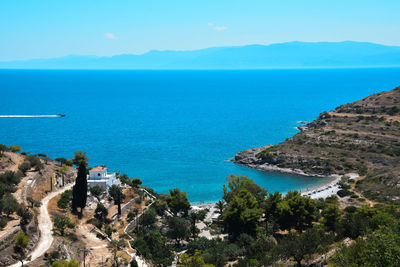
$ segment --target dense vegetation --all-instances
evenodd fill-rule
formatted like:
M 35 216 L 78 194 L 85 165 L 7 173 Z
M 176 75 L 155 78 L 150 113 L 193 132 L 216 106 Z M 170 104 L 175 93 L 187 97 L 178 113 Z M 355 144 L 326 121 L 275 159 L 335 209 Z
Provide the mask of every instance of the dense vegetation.
M 171 190 L 169 195 L 161 195 L 138 221 L 138 226 L 133 233 L 135 237 L 132 245 L 138 252 L 157 266 L 167 266 L 172 262 L 173 252 L 186 251 L 181 255 L 180 266 L 225 266 L 229 264 L 233 266 L 263 266 L 280 263 L 299 265 L 312 263 L 316 256 L 338 249 L 330 263 L 336 266 L 396 266 L 397 260 L 396 251 L 400 249 L 400 229 L 397 225 L 400 219 L 400 210 L 398 206 L 389 205 L 365 206 L 359 207 L 349 206 L 343 210 L 339 208 L 339 201 L 336 196 L 315 200 L 302 196 L 297 191 L 290 191 L 284 196 L 278 192 L 269 193 L 249 179 L 241 175 L 228 177 L 228 184 L 224 188 L 222 212 L 218 220 L 211 223 L 211 227 L 214 231 L 214 238 L 210 240 L 204 237 L 198 237 L 198 231 L 192 231 L 192 213 L 195 221 L 205 219 L 194 212 L 186 213 L 184 208 L 174 213 L 170 212 L 172 203 L 185 207 L 185 195 L 175 190 Z M 373 240 L 382 237 L 375 245 L 370 245 L 368 240 Z M 385 246 L 380 246 L 382 242 L 387 242 Z M 394 264 L 381 265 L 381 262 Z M 166 200 L 174 198 L 173 203 Z M 355 257 L 360 254 L 363 258 Z M 345 244 L 351 244 L 348 248 Z M 374 250 L 374 254 L 368 252 Z

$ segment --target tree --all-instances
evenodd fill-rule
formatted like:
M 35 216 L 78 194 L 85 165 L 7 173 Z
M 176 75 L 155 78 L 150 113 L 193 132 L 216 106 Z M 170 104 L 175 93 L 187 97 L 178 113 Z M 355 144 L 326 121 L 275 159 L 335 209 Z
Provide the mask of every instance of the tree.
M 118 214 L 121 215 L 121 204 L 123 200 L 126 196 L 123 194 L 122 190 L 119 186 L 115 185 L 112 185 L 109 189 L 109 194 L 112 198 L 114 200 L 114 204 L 117 205 L 118 205 Z
M 107 219 L 108 213 L 108 211 L 102 203 L 98 203 L 96 208 L 95 211 L 94 217 L 100 221 L 100 222 L 105 223 Z
M 5 173 L 0 174 L 0 197 L 1 197 L 6 193 L 12 193 L 16 191 L 16 189 L 15 185 L 19 184 L 20 180 L 21 182 L 22 173 L 18 171 L 19 172 L 8 171 L 3 172 Z
M 178 264 L 178 267 L 214 267 L 214 265 L 210 264 L 205 264 L 204 260 L 201 256 L 201 255 L 200 251 L 196 251 L 194 255 L 193 256 L 189 256 L 189 255 L 184 253 L 179 257 L 180 261 L 180 264 Z
M 60 163 L 62 165 L 69 165 L 70 161 L 65 158 L 56 158 L 55 161 Z
M 27 202 L 29 202 L 30 206 L 30 208 L 39 207 L 41 206 L 41 202 L 36 200 L 31 197 L 27 197 Z
M 171 218 L 170 218 L 168 223 L 169 229 L 167 233 L 168 237 L 175 240 L 178 245 L 179 245 L 181 240 L 185 240 L 188 239 L 190 234 L 188 225 L 187 221 L 183 218 L 177 217 L 173 217 Z
M 19 203 L 17 201 L 14 196 L 8 193 L 8 194 L 5 195 L 1 201 L 2 206 L 2 210 L 7 216 L 8 217 L 13 213 L 17 211 L 20 207 Z
M 48 264 L 49 265 L 50 265 L 55 261 L 60 258 L 61 254 L 60 256 L 60 250 L 58 249 L 59 250 L 54 250 L 50 252 L 45 252 L 44 255 L 44 259 Z
M 394 216 L 388 213 L 384 212 L 380 212 L 374 215 L 373 215 L 368 224 L 370 229 L 373 230 L 377 230 L 380 228 L 385 227 L 390 229 L 391 228 L 395 228 L 395 227 L 397 224 L 397 222 Z
M 26 174 L 27 171 L 31 169 L 31 165 L 29 161 L 24 161 L 23 163 L 18 166 L 18 169 L 24 174 Z
M 26 234 L 22 231 L 21 231 L 17 234 L 14 245 L 14 250 L 18 255 L 22 266 L 24 266 L 24 260 L 29 260 L 30 257 L 26 257 L 25 249 L 26 249 L 28 245 L 31 240 L 31 238 L 25 235 Z
M 57 206 L 62 209 L 66 209 L 68 208 L 70 203 L 72 199 L 73 194 L 73 190 L 69 189 L 71 190 L 67 190 L 62 193 L 60 198 L 57 203 Z
M 316 210 L 317 212 L 315 201 L 308 197 L 301 196 L 299 192 L 295 191 L 289 191 L 281 202 L 278 203 L 277 208 L 278 218 L 278 222 L 282 230 L 294 228 L 299 231 L 303 230 L 312 225 L 312 221 L 316 219 Z
M 142 183 L 141 179 L 137 178 L 133 178 L 130 182 L 130 185 L 135 188 L 139 188 L 137 187 L 142 184 Z
M 322 212 L 323 219 L 323 223 L 325 227 L 326 227 L 328 231 L 335 231 L 340 218 L 341 213 L 340 212 L 339 207 L 337 202 L 333 203 L 328 203 L 324 208 Z
M 89 190 L 92 195 L 97 198 L 98 201 L 100 201 L 100 196 L 103 192 L 103 190 L 100 186 L 96 185 L 96 186 L 91 187 Z
M 272 194 L 271 192 L 268 196 L 266 200 L 265 207 L 265 216 L 268 218 L 272 217 L 273 218 L 276 220 L 278 219 L 279 215 L 278 209 L 278 205 L 282 200 L 282 194 L 279 193 L 279 192 L 275 192 Z
M 66 216 L 58 214 L 56 214 L 53 218 L 53 220 L 54 228 L 59 231 L 60 235 L 64 237 L 65 229 L 73 229 L 75 226 L 75 224 L 71 222 L 71 220 Z
M 42 170 L 44 166 L 43 165 L 43 164 L 38 156 L 32 155 L 30 155 L 26 157 L 26 162 L 29 162 L 31 166 L 31 168 L 33 168 L 37 171 L 38 171 Z
M 198 219 L 198 214 L 194 212 L 189 215 L 190 223 L 190 231 L 192 238 L 196 238 L 199 232 L 200 232 L 196 225 L 196 223 Z
M 80 210 L 81 215 L 83 210 L 86 205 L 87 197 L 87 182 L 86 163 L 82 160 L 79 166 L 78 171 L 78 172 L 75 184 L 73 187 L 72 200 L 72 208 L 74 212 L 76 212 L 78 207 L 80 207 L 81 211 Z
M 306 229 L 306 231 L 299 235 L 294 233 L 290 233 L 285 237 L 281 240 L 276 248 L 277 251 L 280 256 L 286 259 L 290 259 L 292 257 L 296 261 L 298 266 L 301 266 L 301 261 L 306 257 L 315 253 L 319 251 L 323 243 L 322 239 L 321 234 L 317 229 L 313 228 Z
M 228 182 L 228 186 L 224 185 L 223 184 L 223 189 L 224 193 L 223 198 L 228 204 L 233 197 L 233 196 L 239 193 L 242 189 L 246 189 L 249 193 L 253 195 L 256 200 L 260 203 L 261 203 L 266 200 L 265 199 L 267 195 L 267 191 L 259 186 L 252 180 L 246 177 L 247 176 L 239 175 L 236 176 L 232 174 L 230 176 L 226 178 Z
M 355 240 L 358 236 L 363 235 L 366 233 L 369 219 L 373 216 L 372 214 L 368 214 L 364 212 L 363 212 L 360 207 L 356 212 L 352 213 L 346 213 L 340 220 L 337 226 L 336 232 L 337 231 L 341 237 L 349 237 Z
M 333 255 L 332 260 L 335 266 L 347 267 L 348 266 L 400 266 L 400 235 L 392 229 L 384 227 L 364 238 L 360 237 L 348 247 L 344 245 Z
M 87 161 L 90 159 L 86 156 L 86 152 L 79 151 L 75 151 L 77 152 L 74 152 L 74 156 L 72 160 L 71 160 L 74 166 L 79 166 L 83 164 L 86 168 L 89 165 Z
M 27 208 L 22 205 L 21 206 L 17 211 L 17 213 L 20 218 L 20 224 L 22 228 L 22 229 L 32 220 L 33 216 L 34 215 L 30 212 L 29 208 Z
M 243 233 L 247 233 L 251 235 L 255 235 L 258 222 L 262 214 L 262 210 L 259 208 L 258 203 L 254 196 L 246 189 L 241 189 L 239 193 L 235 194 L 228 204 L 222 215 L 223 217 L 223 221 L 228 232 L 230 234 L 234 237 L 236 237 Z
M 143 226 L 149 227 L 153 226 L 154 223 L 157 222 L 157 215 L 156 211 L 152 208 L 149 208 L 141 215 L 140 220 L 140 224 Z
M 163 199 L 161 199 L 157 198 L 152 206 L 152 208 L 154 208 L 159 216 L 163 216 L 165 212 L 166 211 L 168 210 L 168 206 L 167 202 Z
M 202 221 L 204 220 L 207 214 L 207 211 L 205 210 L 200 210 L 197 212 L 196 213 L 197 220 Z
M 0 144 L 0 156 L 3 155 L 4 152 L 8 152 L 10 149 L 5 145 L 4 144 Z
M 57 261 L 53 262 L 52 267 L 79 267 L 79 263 L 74 259 L 70 260 L 72 261 L 68 261 L 64 260 L 60 262 Z
M 16 153 L 16 152 L 20 152 L 21 150 L 21 146 L 17 145 L 11 145 L 9 148 L 10 151 Z
M 108 237 L 111 238 L 113 232 L 115 232 L 115 230 L 111 227 L 108 225 L 106 225 L 105 228 L 105 232 Z
M 126 184 L 130 182 L 130 179 L 128 175 L 127 174 L 123 174 L 119 176 L 119 180 L 120 180 L 122 184 Z
M 216 204 L 215 206 L 218 210 L 218 212 L 222 215 L 224 208 L 225 205 L 223 201 L 219 200 Z
M 136 236 L 136 238 L 132 242 L 132 246 L 143 256 L 147 259 L 151 260 L 155 266 L 171 266 L 173 259 L 173 255 L 170 246 L 167 241 L 169 241 L 163 236 L 162 236 L 159 230 L 150 230 L 145 228 L 145 231 L 139 231 Z
M 186 192 L 180 192 L 180 190 L 176 188 L 176 189 L 171 190 L 170 188 L 169 193 L 169 195 L 168 195 L 166 200 L 169 207 L 171 211 L 174 215 L 176 215 L 181 212 L 186 216 L 187 216 L 189 209 L 190 211 L 191 206 L 189 202 L 187 197 Z

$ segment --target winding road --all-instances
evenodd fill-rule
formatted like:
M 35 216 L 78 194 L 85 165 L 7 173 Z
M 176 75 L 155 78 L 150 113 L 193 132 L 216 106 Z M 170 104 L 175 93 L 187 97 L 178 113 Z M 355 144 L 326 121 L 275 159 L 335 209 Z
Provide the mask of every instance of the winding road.
M 58 190 L 51 193 L 44 198 L 43 198 L 41 202 L 42 204 L 40 208 L 40 213 L 38 217 L 38 223 L 40 234 L 40 239 L 38 243 L 34 249 L 29 255 L 31 257 L 29 261 L 24 262 L 24 264 L 31 262 L 35 260 L 41 256 L 50 248 L 54 238 L 52 233 L 53 225 L 52 221 L 49 215 L 47 207 L 50 200 L 58 195 L 71 188 L 72 188 L 73 184 L 70 184 L 61 189 Z M 22 266 L 20 262 L 10 266 L 11 267 L 18 267 Z

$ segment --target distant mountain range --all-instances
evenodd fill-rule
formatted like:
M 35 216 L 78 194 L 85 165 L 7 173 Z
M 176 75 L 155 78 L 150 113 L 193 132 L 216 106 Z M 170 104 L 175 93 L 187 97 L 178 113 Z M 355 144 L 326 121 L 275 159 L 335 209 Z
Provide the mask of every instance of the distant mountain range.
M 344 41 L 346 42 L 293 42 L 265 45 L 252 45 L 232 47 L 217 47 L 188 51 L 151 51 L 141 55 L 125 54 L 108 57 L 86 56 L 68 56 L 57 58 L 24 60 L 0 62 L 0 68 L 39 69 L 258 69 L 281 68 L 324 68 L 347 67 L 383 67 L 400 66 L 400 46 L 389 46 L 364 42 Z

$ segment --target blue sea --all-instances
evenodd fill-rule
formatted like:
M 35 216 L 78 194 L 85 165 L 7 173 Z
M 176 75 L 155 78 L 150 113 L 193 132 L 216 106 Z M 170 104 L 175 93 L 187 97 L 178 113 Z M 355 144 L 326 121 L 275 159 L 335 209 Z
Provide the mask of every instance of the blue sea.
M 21 115 L 66 114 L 66 118 L 0 118 L 0 143 L 21 145 L 23 151 L 46 154 L 51 157 L 71 157 L 76 150 L 86 151 L 90 159 L 90 166 L 106 164 L 111 171 L 118 171 L 143 180 L 144 184 L 164 194 L 171 188 L 179 188 L 187 193 L 191 202 L 210 202 L 219 200 L 222 195 L 222 186 L 230 174 L 241 174 L 249 177 L 269 191 L 303 190 L 325 183 L 327 178 L 316 178 L 261 172 L 236 165 L 228 161 L 236 152 L 254 147 L 278 143 L 297 133 L 298 121 L 311 121 L 324 111 L 329 111 L 342 104 L 357 100 L 379 91 L 392 89 L 400 84 L 400 69 L 392 68 L 376 69 L 324 69 L 292 70 L 198 71 L 158 71 L 56 70 L 0 70 L 0 115 Z

